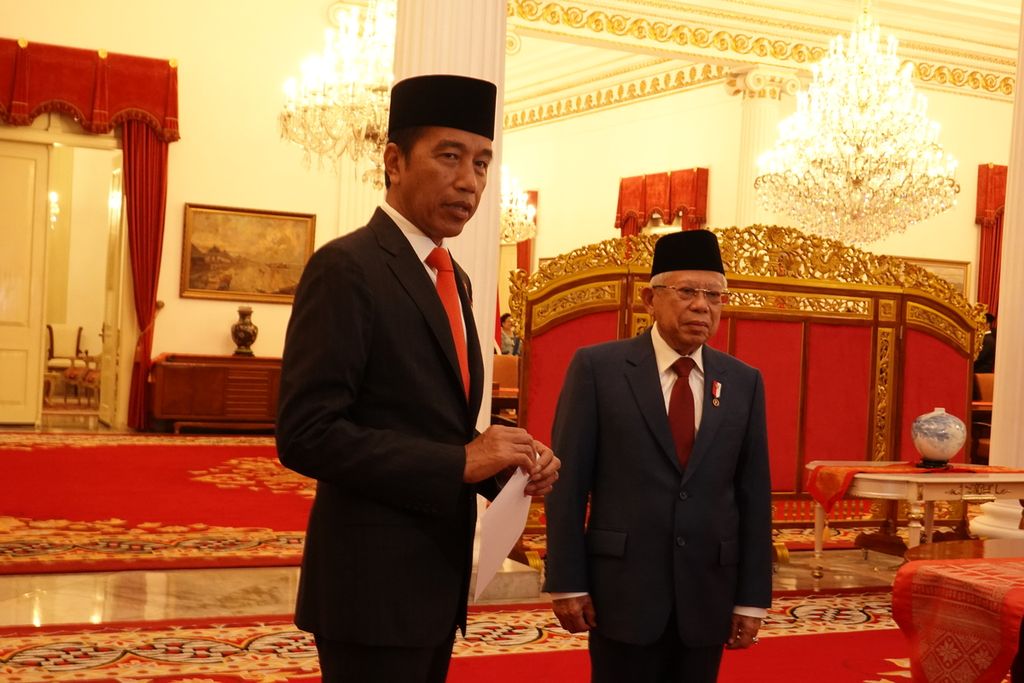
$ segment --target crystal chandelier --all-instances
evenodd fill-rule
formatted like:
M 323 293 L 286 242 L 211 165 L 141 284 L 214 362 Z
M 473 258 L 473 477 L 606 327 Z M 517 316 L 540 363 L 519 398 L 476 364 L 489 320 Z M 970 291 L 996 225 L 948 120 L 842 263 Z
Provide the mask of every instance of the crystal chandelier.
M 333 4 L 328 13 L 338 30 L 326 29 L 324 52 L 303 62 L 301 83 L 289 78 L 285 85 L 286 102 L 279 118 L 282 138 L 304 147 L 307 165 L 315 154 L 321 167 L 327 162 L 336 168 L 341 156 L 347 153 L 355 163 L 365 158 L 374 166 L 364 173 L 362 180 L 379 189 L 383 187 L 383 150 L 386 144 L 395 36 L 395 0 L 368 0 L 363 7 L 340 2 Z
M 896 54 L 897 40 L 891 35 L 883 49 L 879 29 L 865 9 L 847 43 L 839 35 L 831 41 L 827 55 L 812 67 L 812 82 L 807 91 L 798 92 L 797 111 L 780 124 L 780 136 L 775 146 L 758 159 L 759 175 L 754 184 L 763 208 L 795 217 L 803 230 L 852 243 L 869 243 L 953 207 L 959 186 L 954 177 L 956 162 L 938 143 L 939 125 L 926 117 L 926 98 L 916 93 L 911 80 L 912 64 L 901 66 Z
M 513 245 L 532 238 L 536 235 L 536 208 L 530 204 L 528 194 L 520 189 L 518 181 L 511 178 L 506 167 L 502 165 L 501 174 L 501 196 L 500 209 L 501 241 L 502 245 Z

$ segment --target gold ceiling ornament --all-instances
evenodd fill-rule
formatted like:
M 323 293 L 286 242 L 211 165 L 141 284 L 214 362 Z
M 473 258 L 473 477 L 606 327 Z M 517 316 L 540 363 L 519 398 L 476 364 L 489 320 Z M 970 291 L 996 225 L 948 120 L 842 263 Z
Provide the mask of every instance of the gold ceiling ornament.
M 507 167 L 503 165 L 501 169 L 501 190 L 500 207 L 501 245 L 514 245 L 532 238 L 536 235 L 537 228 L 536 221 L 536 207 L 530 204 L 528 193 L 521 190 L 518 180 L 510 176 Z
M 395 37 L 395 0 L 367 0 L 363 2 L 336 2 L 327 13 L 337 29 L 325 29 L 325 46 L 321 55 L 303 61 L 301 83 L 292 77 L 285 84 L 286 103 L 279 117 L 281 137 L 304 148 L 307 166 L 315 155 L 321 168 L 326 163 L 336 170 L 342 156 L 346 154 L 355 162 L 367 159 L 373 166 L 363 174 L 362 180 L 379 189 L 384 186 L 383 151 L 386 144 Z
M 911 63 L 902 64 L 896 54 L 898 43 L 892 35 L 883 46 L 878 26 L 872 21 L 866 5 L 848 41 L 839 36 L 831 40 L 827 56 L 812 66 L 812 82 L 807 90 L 798 93 L 797 111 L 782 122 L 776 147 L 761 154 L 755 188 L 764 209 L 792 217 L 807 231 L 851 243 L 872 242 L 953 207 L 959 188 L 954 176 L 957 162 L 938 143 L 939 125 L 926 117 L 927 100 L 914 89 Z

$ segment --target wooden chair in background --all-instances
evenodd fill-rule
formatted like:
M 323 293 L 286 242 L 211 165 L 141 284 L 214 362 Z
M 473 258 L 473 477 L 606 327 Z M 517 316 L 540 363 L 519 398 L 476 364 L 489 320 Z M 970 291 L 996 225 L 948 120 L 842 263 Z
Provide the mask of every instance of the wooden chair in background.
M 994 373 L 974 373 L 974 398 L 971 409 L 970 448 L 970 460 L 972 464 L 982 464 L 987 465 L 989 461 L 989 451 L 991 424 L 992 401 L 994 386 Z

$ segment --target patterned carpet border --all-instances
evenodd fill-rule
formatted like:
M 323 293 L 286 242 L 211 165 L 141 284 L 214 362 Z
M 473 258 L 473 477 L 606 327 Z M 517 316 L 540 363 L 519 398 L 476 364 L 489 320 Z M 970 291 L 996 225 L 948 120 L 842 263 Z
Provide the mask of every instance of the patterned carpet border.
M 86 626 L 22 627 L 0 629 L 0 679 L 7 683 L 36 683 L 103 680 L 136 681 L 177 676 L 179 682 L 208 680 L 212 676 L 231 676 L 248 681 L 288 681 L 318 678 L 313 637 L 296 629 L 288 616 L 269 616 Z M 828 594 L 776 598 L 761 633 L 762 638 L 829 633 L 845 633 L 896 628 L 891 618 L 888 591 L 853 595 Z M 581 650 L 586 648 L 586 635 L 563 632 L 548 607 L 525 609 L 471 611 L 467 638 L 457 637 L 453 653 L 456 658 Z

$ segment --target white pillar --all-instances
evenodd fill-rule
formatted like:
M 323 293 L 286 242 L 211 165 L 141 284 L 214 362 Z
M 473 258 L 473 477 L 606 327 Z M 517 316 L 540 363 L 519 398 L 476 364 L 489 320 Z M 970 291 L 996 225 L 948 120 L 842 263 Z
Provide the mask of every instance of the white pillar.
M 1024 239 L 1020 229 L 1024 221 L 1024 108 L 1024 83 L 1021 79 L 1024 74 L 1024 30 L 1019 37 L 1017 77 L 1008 179 L 1001 260 L 1000 290 L 990 453 L 990 464 L 1024 469 L 1024 425 L 1019 417 L 1021 407 L 1024 403 L 1024 314 L 1021 310 L 1024 299 Z M 971 532 L 981 536 L 1024 538 L 1024 531 L 1020 530 L 1022 508 L 1016 499 L 982 505 L 983 514 L 971 522 Z
M 394 72 L 396 82 L 407 77 L 430 74 L 454 74 L 489 80 L 497 85 L 497 99 L 494 147 L 495 156 L 489 171 L 489 182 L 477 211 L 460 236 L 448 245 L 456 259 L 469 275 L 473 284 L 474 312 L 485 363 L 485 389 L 490 386 L 496 307 L 499 258 L 499 189 L 502 134 L 505 55 L 506 0 L 398 0 L 396 49 Z M 478 424 L 482 430 L 489 424 L 490 392 L 485 390 Z
M 365 159 L 354 163 L 346 154 L 340 160 L 338 172 L 339 193 L 338 216 L 338 236 L 346 234 L 366 224 L 375 210 L 384 200 L 384 190 L 374 188 L 372 183 L 363 181 L 363 173 L 372 166 Z
M 777 223 L 776 215 L 761 207 L 754 190 L 754 180 L 757 175 L 756 161 L 760 154 L 774 146 L 783 112 L 782 96 L 793 96 L 799 90 L 800 82 L 796 74 L 777 68 L 754 67 L 746 71 L 734 72 L 726 83 L 731 95 L 742 95 L 742 111 L 740 135 L 736 215 L 735 224 L 742 228 L 756 223 L 769 225 Z

